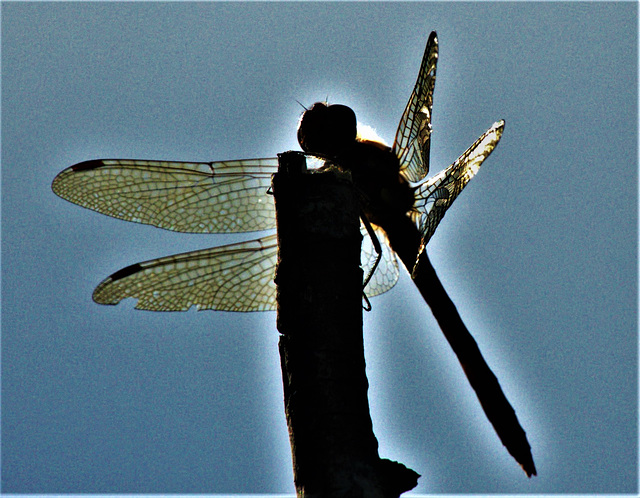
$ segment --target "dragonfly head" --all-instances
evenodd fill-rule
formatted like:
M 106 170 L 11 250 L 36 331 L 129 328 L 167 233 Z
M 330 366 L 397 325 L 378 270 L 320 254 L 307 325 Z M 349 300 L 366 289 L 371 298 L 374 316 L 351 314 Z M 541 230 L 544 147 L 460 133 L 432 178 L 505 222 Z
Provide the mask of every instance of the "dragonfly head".
M 325 103 L 319 102 L 314 104 L 302 114 L 298 127 L 297 136 L 299 144 L 305 152 L 318 154 L 325 157 L 335 157 L 343 150 L 355 142 L 357 133 L 357 125 L 355 113 L 352 109 L 344 105 L 337 104 L 329 105 Z

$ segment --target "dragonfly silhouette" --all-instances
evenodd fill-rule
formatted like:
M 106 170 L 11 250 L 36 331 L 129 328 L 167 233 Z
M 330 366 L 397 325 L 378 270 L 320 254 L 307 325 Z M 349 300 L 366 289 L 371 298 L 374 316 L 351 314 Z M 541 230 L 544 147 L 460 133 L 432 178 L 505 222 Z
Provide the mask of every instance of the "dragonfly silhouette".
M 502 120 L 493 125 L 449 167 L 428 180 L 431 120 L 438 51 L 437 34 L 430 34 L 416 84 L 399 123 L 393 147 L 356 137 L 355 113 L 346 106 L 317 103 L 303 113 L 298 129 L 298 141 L 305 152 L 324 158 L 324 167 L 333 166 L 350 171 L 365 215 L 383 244 L 379 259 L 370 236 L 363 239 L 362 265 L 366 275 L 378 258 L 381 262 L 364 290 L 371 297 L 393 288 L 399 276 L 396 255 L 402 260 L 449 341 L 499 438 L 529 476 L 537 474 L 527 438 L 513 410 L 429 262 L 425 248 L 443 215 L 497 144 L 505 127 Z M 113 217 L 180 232 L 213 233 L 246 232 L 276 228 L 273 200 L 267 191 L 278 164 L 276 158 L 195 163 L 120 159 L 88 160 L 65 169 L 53 180 L 52 189 L 57 195 L 79 205 Z M 275 310 L 274 270 L 278 252 L 275 234 L 258 239 L 165 257 L 128 266 L 99 283 L 92 297 L 99 304 L 116 304 L 128 297 L 137 299 L 136 308 L 159 311 L 179 311 L 191 308 L 236 311 Z

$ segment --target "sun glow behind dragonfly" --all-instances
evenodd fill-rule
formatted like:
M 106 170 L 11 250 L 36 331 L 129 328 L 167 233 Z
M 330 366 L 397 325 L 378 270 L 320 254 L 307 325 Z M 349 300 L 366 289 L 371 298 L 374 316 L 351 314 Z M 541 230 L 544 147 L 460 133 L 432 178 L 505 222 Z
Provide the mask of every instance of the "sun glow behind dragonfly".
M 360 140 L 367 140 L 381 143 L 387 146 L 387 142 L 379 136 L 375 128 L 369 125 L 358 122 L 357 125 L 357 138 Z

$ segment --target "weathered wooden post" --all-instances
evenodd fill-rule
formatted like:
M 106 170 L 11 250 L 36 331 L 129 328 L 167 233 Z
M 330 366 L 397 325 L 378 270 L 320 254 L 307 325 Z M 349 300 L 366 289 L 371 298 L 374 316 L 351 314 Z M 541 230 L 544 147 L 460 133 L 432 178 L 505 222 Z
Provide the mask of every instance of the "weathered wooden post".
M 278 233 L 279 257 L 276 278 L 278 301 L 278 328 L 281 334 L 279 345 L 283 378 L 285 409 L 292 451 L 295 485 L 299 497 L 396 497 L 417 485 L 418 474 L 399 463 L 379 458 L 377 441 L 373 432 L 368 403 L 362 328 L 362 271 L 360 267 L 361 240 L 358 199 L 349 176 L 331 171 L 307 174 L 304 154 L 290 152 L 279 155 L 280 167 L 273 181 Z

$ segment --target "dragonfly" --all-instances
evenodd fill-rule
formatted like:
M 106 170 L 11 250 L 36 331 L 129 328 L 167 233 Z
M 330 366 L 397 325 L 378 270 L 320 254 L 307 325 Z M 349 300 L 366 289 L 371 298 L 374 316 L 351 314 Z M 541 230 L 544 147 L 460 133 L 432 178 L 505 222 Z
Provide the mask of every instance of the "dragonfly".
M 487 416 L 504 445 L 529 477 L 536 474 L 530 446 L 514 411 L 430 263 L 426 247 L 447 210 L 498 144 L 506 124 L 498 120 L 447 168 L 428 178 L 432 111 L 438 53 L 438 35 L 430 33 L 417 80 L 401 118 L 392 147 L 359 136 L 354 112 L 345 105 L 318 102 L 302 114 L 298 128 L 298 140 L 304 152 L 318 159 L 320 169 L 332 167 L 350 171 L 365 217 L 375 236 L 369 236 L 363 222 L 362 273 L 370 277 L 363 292 L 370 298 L 390 290 L 399 279 L 398 257 L 409 272 L 457 356 Z M 272 176 L 278 169 L 278 158 L 203 162 L 186 162 L 128 159 L 102 159 L 83 161 L 60 172 L 51 184 L 55 194 L 75 204 L 115 218 L 179 232 L 210 234 L 261 231 L 275 228 L 275 208 L 269 191 Z M 213 310 L 232 311 L 264 311 L 277 309 L 274 278 L 278 247 L 275 233 L 246 241 L 168 256 L 130 265 L 105 278 L 92 293 L 95 303 L 114 305 L 126 298 L 136 298 L 136 309 L 159 311 Z

